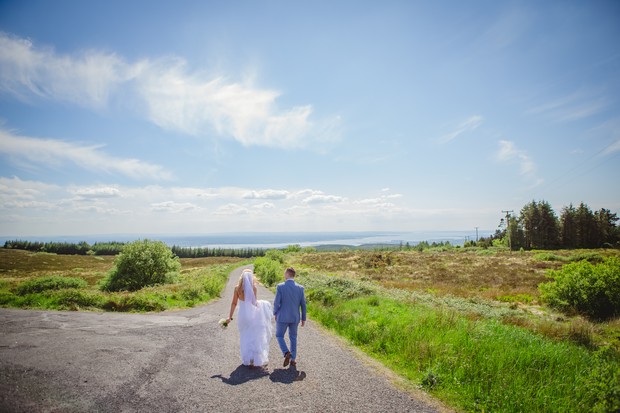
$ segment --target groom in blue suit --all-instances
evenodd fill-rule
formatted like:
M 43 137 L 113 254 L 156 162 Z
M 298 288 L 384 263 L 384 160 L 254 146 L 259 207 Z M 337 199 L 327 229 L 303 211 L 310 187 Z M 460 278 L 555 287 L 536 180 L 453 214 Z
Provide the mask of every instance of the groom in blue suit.
M 304 287 L 294 282 L 295 272 L 294 268 L 287 268 L 284 274 L 285 282 L 281 283 L 277 286 L 273 309 L 274 315 L 276 319 L 276 337 L 284 356 L 284 368 L 290 363 L 292 366 L 296 366 L 297 341 L 297 333 L 300 320 L 302 327 L 305 325 L 306 317 L 306 304 L 304 291 Z M 289 331 L 290 351 L 286 344 L 284 337 L 287 330 Z

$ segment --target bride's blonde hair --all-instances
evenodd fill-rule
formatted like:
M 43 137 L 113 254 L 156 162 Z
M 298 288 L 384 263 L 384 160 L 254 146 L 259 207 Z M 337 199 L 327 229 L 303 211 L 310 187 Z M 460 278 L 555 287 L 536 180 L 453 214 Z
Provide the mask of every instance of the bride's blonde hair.
M 241 275 L 237 286 L 237 293 L 239 298 L 243 301 L 245 300 L 245 295 L 243 285 L 243 274 L 246 272 L 252 272 L 249 270 L 244 270 Z M 252 278 L 254 281 L 254 276 L 252 273 Z

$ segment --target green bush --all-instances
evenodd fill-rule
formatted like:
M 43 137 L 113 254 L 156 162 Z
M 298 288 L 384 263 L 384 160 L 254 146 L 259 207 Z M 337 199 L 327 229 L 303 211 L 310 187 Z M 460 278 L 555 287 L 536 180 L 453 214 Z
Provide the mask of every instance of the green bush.
M 179 260 L 172 252 L 170 248 L 160 241 L 151 241 L 146 239 L 141 241 L 136 241 L 125 245 L 115 260 L 115 266 L 101 284 L 101 289 L 105 291 L 135 291 L 148 286 L 173 282 L 181 267 Z
M 280 264 L 284 264 L 284 254 L 283 252 L 279 250 L 272 249 L 267 251 L 266 250 L 265 256 L 266 258 L 277 262 Z
M 15 293 L 22 296 L 28 294 L 38 293 L 49 290 L 57 290 L 73 288 L 83 288 L 88 285 L 86 281 L 80 278 L 56 276 L 47 276 L 23 282 L 16 287 Z
M 577 312 L 594 319 L 606 319 L 620 314 L 620 259 L 612 257 L 604 260 L 599 264 L 592 264 L 587 261 L 576 262 L 565 265 L 559 270 L 550 270 L 548 276 L 555 280 L 551 282 L 542 284 L 539 287 L 542 300 L 551 306 L 565 312 Z
M 261 281 L 261 282 L 267 286 L 271 286 L 275 285 L 278 281 L 283 280 L 283 267 L 282 262 L 272 259 L 268 256 L 257 258 L 254 263 L 254 271 L 257 276 Z
M 300 245 L 298 244 L 291 244 L 293 245 L 288 245 L 284 250 L 283 252 L 286 253 L 296 253 L 301 252 L 302 249 Z

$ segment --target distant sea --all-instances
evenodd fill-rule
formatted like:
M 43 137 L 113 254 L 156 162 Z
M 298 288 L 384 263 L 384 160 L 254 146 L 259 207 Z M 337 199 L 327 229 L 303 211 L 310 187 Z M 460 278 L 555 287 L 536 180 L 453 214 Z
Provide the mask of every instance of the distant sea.
M 448 241 L 454 245 L 461 245 L 467 240 L 475 240 L 477 235 L 475 231 L 438 231 L 416 232 L 272 232 L 226 233 L 199 235 L 141 234 L 119 234 L 63 236 L 0 236 L 2 246 L 6 240 L 21 240 L 43 242 L 60 242 L 77 243 L 84 241 L 90 244 L 113 241 L 126 242 L 142 239 L 160 240 L 170 246 L 221 248 L 280 248 L 295 244 L 302 246 L 339 245 L 358 246 L 372 244 L 380 244 L 397 245 L 401 243 L 413 245 L 423 241 L 434 242 Z M 478 231 L 478 237 L 491 235 L 492 231 Z

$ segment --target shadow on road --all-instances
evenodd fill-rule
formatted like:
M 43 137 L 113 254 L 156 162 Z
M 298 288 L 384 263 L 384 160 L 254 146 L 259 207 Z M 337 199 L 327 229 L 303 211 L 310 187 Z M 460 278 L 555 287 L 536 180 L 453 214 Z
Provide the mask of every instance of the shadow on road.
M 228 378 L 224 377 L 220 374 L 212 376 L 210 378 L 217 378 L 221 379 L 223 383 L 231 385 L 237 385 L 245 383 L 249 381 L 259 379 L 269 375 L 268 371 L 263 368 L 257 367 L 251 368 L 247 366 L 240 365 L 232 372 Z
M 257 367 L 251 368 L 240 364 L 230 375 L 229 377 L 225 377 L 220 374 L 211 376 L 211 378 L 218 378 L 224 383 L 230 385 L 240 385 L 252 380 L 257 380 L 269 376 L 269 378 L 272 382 L 277 383 L 291 384 L 295 382 L 303 381 L 306 377 L 306 373 L 303 371 L 298 371 L 295 366 L 287 369 L 276 369 L 270 374 L 265 368 Z
M 296 367 L 291 367 L 288 369 L 275 369 L 269 376 L 271 381 L 280 383 L 289 384 L 294 382 L 303 381 L 306 377 L 306 373 L 303 371 L 299 372 Z

